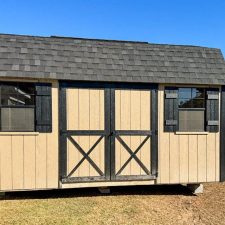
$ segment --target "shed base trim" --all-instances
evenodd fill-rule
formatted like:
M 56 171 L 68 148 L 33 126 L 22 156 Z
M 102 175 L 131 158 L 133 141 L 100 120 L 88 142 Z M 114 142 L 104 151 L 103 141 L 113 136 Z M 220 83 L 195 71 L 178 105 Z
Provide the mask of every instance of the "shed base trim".
M 104 182 L 80 183 L 68 183 L 64 184 L 60 182 L 60 183 L 59 187 L 63 189 L 70 188 L 77 188 L 94 187 L 104 187 L 121 186 L 128 186 L 145 185 L 153 185 L 155 184 L 155 180 L 149 180 L 147 181 L 126 181 L 120 182 L 122 181 L 108 182 Z

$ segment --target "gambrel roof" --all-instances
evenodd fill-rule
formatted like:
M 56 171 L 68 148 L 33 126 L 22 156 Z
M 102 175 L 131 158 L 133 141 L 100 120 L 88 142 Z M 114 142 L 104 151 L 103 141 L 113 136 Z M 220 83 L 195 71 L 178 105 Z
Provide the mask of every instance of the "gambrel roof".
M 163 44 L 152 44 L 145 42 L 117 41 L 76 38 L 53 37 L 45 37 L 14 35 L 0 34 L 0 77 L 46 78 L 64 80 L 76 80 L 128 82 L 178 83 L 199 84 L 225 84 L 225 62 L 220 49 L 192 46 L 171 45 Z

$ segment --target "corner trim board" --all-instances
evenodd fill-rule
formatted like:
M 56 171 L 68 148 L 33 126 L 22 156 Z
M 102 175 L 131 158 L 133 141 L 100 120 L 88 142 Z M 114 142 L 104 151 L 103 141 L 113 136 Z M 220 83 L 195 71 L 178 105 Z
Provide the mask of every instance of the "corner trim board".
M 221 103 L 220 112 L 220 182 L 225 181 L 225 86 L 222 86 L 221 93 L 221 100 L 220 105 Z

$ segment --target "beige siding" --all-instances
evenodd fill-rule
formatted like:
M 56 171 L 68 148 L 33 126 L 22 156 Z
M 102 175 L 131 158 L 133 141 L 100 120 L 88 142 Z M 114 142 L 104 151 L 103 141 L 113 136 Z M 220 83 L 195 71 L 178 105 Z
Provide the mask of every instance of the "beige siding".
M 53 82 L 52 96 L 53 104 L 53 132 L 45 134 L 43 133 L 0 133 L 0 190 L 20 190 L 24 189 L 29 190 L 54 188 L 58 188 L 58 82 Z M 162 184 L 208 182 L 219 181 L 219 133 L 169 133 L 163 131 L 164 118 L 163 117 L 164 97 L 163 86 L 160 86 L 159 94 L 159 176 L 156 183 Z M 70 130 L 104 130 L 104 90 L 93 90 L 69 89 L 67 92 L 67 104 L 68 118 L 67 125 Z M 140 91 L 118 90 L 116 93 L 116 130 L 148 130 L 150 125 L 150 119 L 149 115 L 150 105 L 150 93 L 145 91 Z M 104 171 L 104 139 L 90 155 L 102 171 Z M 77 162 L 83 157 L 68 140 L 68 172 L 72 169 Z M 116 140 L 116 171 L 118 171 L 123 164 L 129 157 L 129 153 Z M 85 176 L 96 176 L 98 175 L 86 160 L 76 172 L 72 175 L 78 177 Z M 142 148 L 137 155 L 146 166 L 150 169 L 150 140 Z M 96 136 L 73 137 L 86 151 L 91 147 L 98 137 Z M 136 175 L 144 173 L 133 159 L 130 164 L 123 171 L 122 175 Z M 128 136 L 122 138 L 134 151 L 145 137 L 132 137 Z M 154 184 L 154 181 L 139 181 L 133 182 L 125 181 L 119 183 L 111 182 L 112 186 L 118 184 L 123 185 Z M 100 183 L 86 183 L 66 185 L 62 186 L 64 188 L 68 187 L 99 186 Z M 102 186 L 111 185 L 107 182 L 106 184 L 101 183 Z
M 197 154 L 198 159 L 202 159 L 203 160 L 199 160 L 197 166 L 199 167 L 197 168 L 198 174 L 198 181 L 200 182 L 204 182 L 206 180 L 206 176 L 207 168 L 206 170 L 207 162 L 207 136 L 205 135 L 199 135 L 198 138 L 198 150 Z M 215 153 L 217 154 L 217 150 Z
M 35 171 L 36 165 L 36 137 L 34 136 L 26 136 L 28 137 L 24 138 L 24 168 L 26 168 L 24 171 L 24 188 L 26 189 L 30 189 L 30 188 L 34 189 L 36 185 L 35 186 L 36 180 L 36 169 Z
M 0 190 L 6 190 L 39 189 L 58 188 L 58 83 L 53 81 L 52 96 L 52 101 L 53 129 L 52 133 L 37 133 L 33 132 L 23 133 L 0 133 Z
M 12 163 L 12 137 L 10 136 L 0 136 L 0 140 L 1 146 L 0 144 L 1 149 L 0 153 L 1 157 L 0 168 L 1 166 L 1 190 L 10 190 L 13 188 L 13 184 L 12 180 L 13 176 Z
M 159 92 L 159 159 L 159 176 L 157 180 L 157 184 L 189 183 L 204 182 L 208 182 L 219 181 L 219 132 L 215 133 L 209 133 L 205 132 L 199 133 L 182 133 L 164 132 L 163 129 L 164 120 L 163 115 L 164 111 L 164 87 L 160 85 Z

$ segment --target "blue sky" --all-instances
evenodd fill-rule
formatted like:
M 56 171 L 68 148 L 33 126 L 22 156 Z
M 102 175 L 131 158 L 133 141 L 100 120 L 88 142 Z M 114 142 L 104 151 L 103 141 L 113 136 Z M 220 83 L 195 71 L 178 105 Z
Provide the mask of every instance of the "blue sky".
M 95 38 L 146 41 L 154 43 L 184 44 L 205 46 L 221 48 L 225 56 L 225 0 L 140 0 L 45 0 L 0 0 L 0 33 L 24 34 L 46 36 L 54 35 Z

